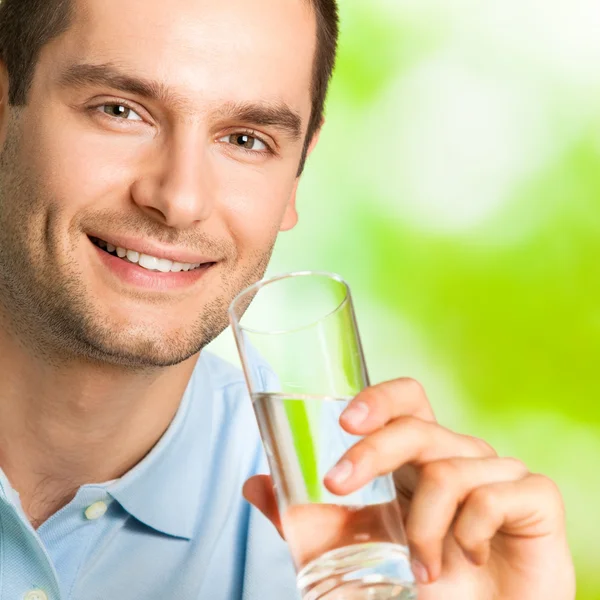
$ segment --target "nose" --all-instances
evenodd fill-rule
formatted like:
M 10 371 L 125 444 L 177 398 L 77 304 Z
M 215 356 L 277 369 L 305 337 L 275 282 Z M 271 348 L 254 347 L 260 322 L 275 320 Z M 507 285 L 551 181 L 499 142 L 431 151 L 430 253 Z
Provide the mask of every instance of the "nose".
M 208 159 L 208 149 L 201 141 L 200 136 L 189 133 L 161 148 L 160 155 L 152 158 L 148 157 L 150 172 L 136 181 L 131 189 L 133 201 L 146 213 L 163 224 L 173 228 L 186 229 L 197 223 L 208 219 L 213 209 L 213 196 L 215 192 L 214 174 L 212 173 Z

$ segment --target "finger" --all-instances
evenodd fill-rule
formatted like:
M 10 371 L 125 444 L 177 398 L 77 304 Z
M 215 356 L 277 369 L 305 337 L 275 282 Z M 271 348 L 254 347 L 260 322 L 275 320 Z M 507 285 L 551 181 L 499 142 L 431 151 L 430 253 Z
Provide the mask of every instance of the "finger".
M 387 382 L 367 388 L 357 395 L 349 404 L 340 417 L 340 423 L 348 432 L 358 435 L 365 435 L 382 427 L 394 419 L 401 416 L 413 416 L 425 421 L 435 422 L 435 416 L 422 386 L 415 380 L 404 378 Z
M 274 491 L 271 477 L 267 475 L 258 475 L 252 477 L 244 483 L 243 494 L 245 499 L 261 511 L 274 525 L 282 538 L 284 537 L 280 516 Z
M 436 581 L 442 572 L 443 543 L 450 529 L 458 509 L 472 491 L 481 486 L 494 483 L 518 480 L 528 475 L 528 468 L 518 460 L 507 458 L 453 458 L 429 463 L 422 468 L 419 481 L 412 500 L 410 512 L 406 521 L 406 533 L 413 558 L 426 570 L 427 578 L 422 583 Z
M 561 496 L 555 484 L 544 476 L 532 474 L 519 481 L 489 484 L 473 490 L 467 498 L 456 520 L 453 531 L 455 539 L 469 558 L 476 564 L 485 564 L 489 557 L 491 540 L 500 532 L 519 540 L 541 538 L 564 531 L 564 508 Z
M 419 466 L 429 462 L 456 457 L 467 457 L 480 458 L 497 455 L 490 447 L 469 436 L 457 434 L 434 423 L 426 422 L 413 417 L 400 417 L 385 427 L 364 438 L 347 451 L 334 468 L 326 475 L 324 483 L 331 492 L 338 495 L 345 495 L 357 490 L 376 477 L 396 470 L 403 465 L 412 464 Z

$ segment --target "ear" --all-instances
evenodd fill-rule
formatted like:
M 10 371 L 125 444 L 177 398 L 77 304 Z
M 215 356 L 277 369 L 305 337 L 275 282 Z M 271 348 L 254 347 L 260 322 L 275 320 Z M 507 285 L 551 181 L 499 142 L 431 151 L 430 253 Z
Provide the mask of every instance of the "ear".
M 298 214 L 296 206 L 296 202 L 298 186 L 300 182 L 300 176 L 298 176 L 293 187 L 280 228 L 280 231 L 288 231 L 294 228 L 298 221 Z M 318 142 L 324 121 L 322 121 L 320 126 L 313 136 L 307 152 L 307 159 L 312 153 Z
M 296 201 L 297 191 L 300 179 L 298 177 L 295 182 L 292 191 L 290 198 L 288 201 L 280 228 L 280 232 L 288 231 L 294 228 L 298 221 L 298 215 L 296 207 Z

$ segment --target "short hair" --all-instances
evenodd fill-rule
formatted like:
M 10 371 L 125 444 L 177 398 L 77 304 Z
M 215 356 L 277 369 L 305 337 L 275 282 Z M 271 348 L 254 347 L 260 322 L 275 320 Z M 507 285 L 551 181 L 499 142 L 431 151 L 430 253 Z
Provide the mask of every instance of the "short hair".
M 0 57 L 7 67 L 10 84 L 9 102 L 16 107 L 26 105 L 29 91 L 40 52 L 45 45 L 68 29 L 72 20 L 73 12 L 73 0 L 0 0 Z M 339 20 L 337 0 L 308 0 L 315 11 L 317 23 L 317 44 L 313 69 L 311 96 L 312 100 L 311 113 L 299 173 L 303 170 L 309 144 L 321 125 L 327 92 L 335 64 L 339 31 Z

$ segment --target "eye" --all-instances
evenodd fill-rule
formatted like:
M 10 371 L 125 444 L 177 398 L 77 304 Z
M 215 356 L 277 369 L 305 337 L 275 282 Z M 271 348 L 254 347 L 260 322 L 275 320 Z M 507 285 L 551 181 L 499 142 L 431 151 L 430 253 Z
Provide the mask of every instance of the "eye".
M 111 117 L 116 118 L 123 120 L 138 121 L 144 120 L 132 109 L 125 105 L 121 104 L 105 104 L 98 107 L 98 111 L 99 110 Z
M 263 152 L 268 151 L 269 147 L 261 140 L 257 137 L 249 133 L 235 133 L 225 136 L 217 141 L 224 142 L 250 151 Z

